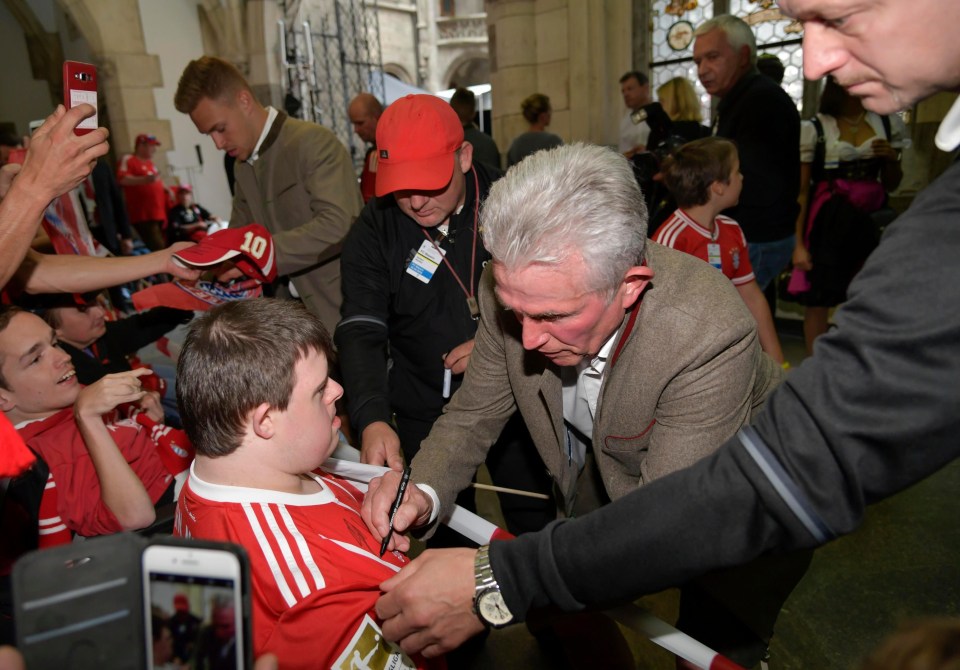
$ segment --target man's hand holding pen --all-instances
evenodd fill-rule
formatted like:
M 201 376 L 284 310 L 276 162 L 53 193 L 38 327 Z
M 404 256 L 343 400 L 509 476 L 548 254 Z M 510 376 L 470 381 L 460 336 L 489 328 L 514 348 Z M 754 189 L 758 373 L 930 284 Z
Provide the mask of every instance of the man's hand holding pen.
M 378 541 L 387 537 L 391 530 L 391 510 L 396 499 L 402 476 L 401 472 L 391 471 L 370 481 L 368 491 L 364 498 L 361 511 L 362 518 Z M 425 525 L 430 521 L 433 505 L 431 498 L 415 485 L 406 486 L 402 501 L 393 516 L 392 535 L 387 545 L 387 550 L 408 551 L 410 546 L 410 540 L 404 535 L 408 530 Z

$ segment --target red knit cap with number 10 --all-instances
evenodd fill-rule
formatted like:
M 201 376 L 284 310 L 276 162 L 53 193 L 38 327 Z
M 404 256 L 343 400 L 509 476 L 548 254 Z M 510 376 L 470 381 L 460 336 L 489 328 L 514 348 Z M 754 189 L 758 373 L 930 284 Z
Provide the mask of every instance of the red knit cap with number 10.
M 380 197 L 398 190 L 432 191 L 445 187 L 451 180 L 454 168 L 454 155 L 464 141 L 463 127 L 449 103 L 433 95 L 406 95 L 389 106 L 380 117 L 376 132 L 378 160 L 375 194 Z

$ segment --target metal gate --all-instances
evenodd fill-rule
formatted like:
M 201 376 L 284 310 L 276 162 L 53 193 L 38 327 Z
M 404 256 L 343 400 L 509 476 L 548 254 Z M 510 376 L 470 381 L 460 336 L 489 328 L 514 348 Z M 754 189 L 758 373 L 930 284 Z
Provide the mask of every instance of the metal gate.
M 277 23 L 280 34 L 280 53 L 285 54 L 284 107 L 291 116 L 320 123 L 333 131 L 350 150 L 355 163 L 359 167 L 364 155 L 364 144 L 354 135 L 347 111 L 350 100 L 358 93 L 366 90 L 383 100 L 384 90 L 380 43 L 379 22 L 375 3 L 364 0 L 280 0 L 284 18 Z

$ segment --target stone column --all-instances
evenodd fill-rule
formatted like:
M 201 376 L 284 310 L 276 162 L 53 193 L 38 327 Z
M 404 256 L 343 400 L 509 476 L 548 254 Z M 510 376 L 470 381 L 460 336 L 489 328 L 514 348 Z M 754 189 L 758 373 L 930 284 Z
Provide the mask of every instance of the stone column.
M 99 69 L 102 97 L 109 110 L 111 142 L 119 156 L 133 151 L 135 137 L 142 132 L 156 135 L 166 150 L 172 147 L 172 136 L 169 121 L 158 119 L 153 89 L 163 83 L 159 58 L 146 52 L 138 0 L 60 0 L 60 4 L 71 17 L 87 40 Z M 165 174 L 166 162 L 165 151 L 159 151 L 154 160 Z
M 520 103 L 528 94 L 540 92 L 550 97 L 554 112 L 549 130 L 561 136 L 566 142 L 583 141 L 612 145 L 616 145 L 621 104 L 617 80 L 622 73 L 630 69 L 633 53 L 631 4 L 612 0 L 488 0 L 486 6 L 493 91 L 493 136 L 505 150 L 515 137 L 526 130 L 528 125 L 521 115 Z

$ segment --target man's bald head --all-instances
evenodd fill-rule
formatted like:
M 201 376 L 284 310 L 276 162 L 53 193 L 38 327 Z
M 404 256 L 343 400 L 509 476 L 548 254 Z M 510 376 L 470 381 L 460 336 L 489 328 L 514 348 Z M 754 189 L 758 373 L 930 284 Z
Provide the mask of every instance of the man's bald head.
M 374 95 L 365 92 L 357 95 L 350 103 L 348 109 L 348 115 L 356 133 L 364 142 L 375 143 L 376 127 L 383 110 L 381 103 Z

